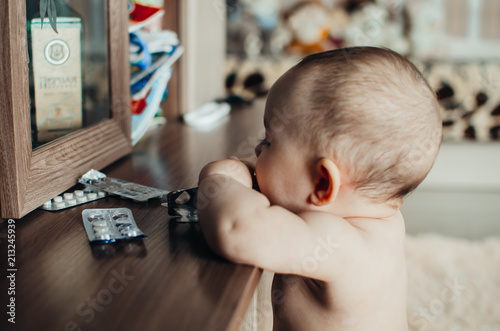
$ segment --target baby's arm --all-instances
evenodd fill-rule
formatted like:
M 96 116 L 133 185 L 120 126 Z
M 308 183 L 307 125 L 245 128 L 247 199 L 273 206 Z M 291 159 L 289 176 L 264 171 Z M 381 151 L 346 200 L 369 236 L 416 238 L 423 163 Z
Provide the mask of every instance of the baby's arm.
M 245 165 L 235 160 L 221 160 L 208 165 L 201 171 L 198 192 L 198 209 L 200 225 L 209 246 L 216 252 L 234 262 L 253 265 L 279 273 L 288 274 L 295 274 L 326 281 L 336 277 L 364 245 L 360 232 L 343 219 L 330 214 L 319 212 L 307 212 L 297 215 L 279 206 L 271 206 L 269 200 L 261 193 L 252 189 L 251 173 Z

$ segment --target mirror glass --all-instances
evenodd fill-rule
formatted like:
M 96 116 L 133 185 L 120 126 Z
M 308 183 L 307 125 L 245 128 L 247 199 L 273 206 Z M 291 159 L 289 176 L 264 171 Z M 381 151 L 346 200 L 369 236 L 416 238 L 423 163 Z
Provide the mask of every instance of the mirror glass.
M 108 0 L 26 0 L 27 37 L 29 64 L 29 83 L 32 145 L 33 149 L 65 136 L 83 128 L 88 127 L 111 117 L 109 83 Z

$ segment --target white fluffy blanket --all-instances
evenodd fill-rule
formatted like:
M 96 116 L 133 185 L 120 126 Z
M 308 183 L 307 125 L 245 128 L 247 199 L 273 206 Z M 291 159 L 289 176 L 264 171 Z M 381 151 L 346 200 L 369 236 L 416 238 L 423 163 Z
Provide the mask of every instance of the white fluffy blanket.
M 495 331 L 500 330 L 500 237 L 484 239 L 483 241 L 472 241 L 428 234 L 416 236 L 407 236 L 406 248 L 409 283 L 408 312 L 410 331 Z

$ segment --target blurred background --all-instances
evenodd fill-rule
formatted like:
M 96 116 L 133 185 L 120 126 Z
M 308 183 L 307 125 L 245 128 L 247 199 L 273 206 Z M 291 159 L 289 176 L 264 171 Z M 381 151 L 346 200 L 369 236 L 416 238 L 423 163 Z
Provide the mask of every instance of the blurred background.
M 387 47 L 401 54 L 409 56 L 421 69 L 437 93 L 443 107 L 442 111 L 445 140 L 470 140 L 485 141 L 500 140 L 500 94 L 495 92 L 500 88 L 500 0 L 308 0 L 227 0 L 227 82 L 228 93 L 240 98 L 242 102 L 251 101 L 254 97 L 265 94 L 274 81 L 301 57 L 308 54 L 342 47 L 366 45 Z

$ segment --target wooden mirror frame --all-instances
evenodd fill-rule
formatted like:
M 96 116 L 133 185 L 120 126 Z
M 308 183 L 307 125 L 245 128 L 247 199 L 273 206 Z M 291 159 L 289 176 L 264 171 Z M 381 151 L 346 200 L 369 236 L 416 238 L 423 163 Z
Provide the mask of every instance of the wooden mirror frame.
M 128 16 L 127 1 L 119 0 L 108 0 L 109 28 L 109 67 L 111 118 L 63 137 L 33 150 L 31 140 L 31 128 L 27 46 L 26 1 L 6 0 L 0 11 L 0 77 L 3 81 L 0 96 L 0 203 L 2 218 L 20 218 L 62 192 L 75 185 L 79 177 L 90 169 L 101 169 L 123 156 L 131 152 L 130 133 L 130 72 L 128 56 Z

